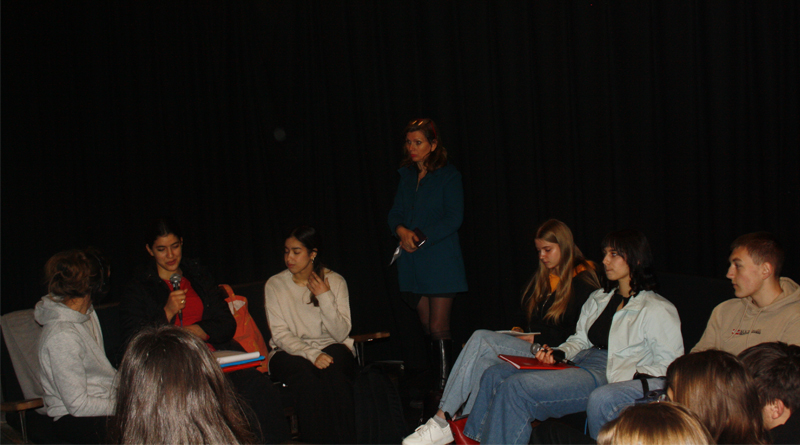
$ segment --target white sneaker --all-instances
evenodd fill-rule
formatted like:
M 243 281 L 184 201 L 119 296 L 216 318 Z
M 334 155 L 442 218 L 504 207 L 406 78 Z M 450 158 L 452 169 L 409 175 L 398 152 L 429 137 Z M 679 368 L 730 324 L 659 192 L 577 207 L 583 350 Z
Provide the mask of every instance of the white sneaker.
M 454 442 L 454 438 L 451 430 L 449 424 L 444 428 L 440 427 L 434 418 L 431 418 L 424 424 L 418 427 L 415 432 L 408 436 L 403 440 L 402 445 L 445 445 Z

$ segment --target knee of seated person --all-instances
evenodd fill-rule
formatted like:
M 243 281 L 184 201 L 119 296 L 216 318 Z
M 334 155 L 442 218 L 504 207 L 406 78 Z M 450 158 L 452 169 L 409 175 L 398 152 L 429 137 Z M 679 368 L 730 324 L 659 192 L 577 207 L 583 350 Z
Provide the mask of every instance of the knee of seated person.
M 618 412 L 617 406 L 628 406 L 621 400 L 619 400 L 619 394 L 607 385 L 595 389 L 589 396 L 587 407 L 587 416 L 591 418 L 601 418 L 607 421 L 613 420 L 616 416 Z
M 511 391 L 515 394 L 521 394 L 526 392 L 534 387 L 527 378 L 526 373 L 516 373 L 506 378 L 502 383 L 506 391 Z
M 493 334 L 495 332 L 489 330 L 483 329 L 479 329 L 474 332 L 468 341 L 468 343 L 474 341 L 483 341 L 489 334 Z
M 605 385 L 597 388 L 592 391 L 589 396 L 588 403 L 588 407 L 600 407 L 608 404 L 610 399 L 613 399 L 614 393 L 613 389 L 609 388 L 609 385 Z
M 487 383 L 491 380 L 494 380 L 503 370 L 502 368 L 503 364 L 500 364 L 491 366 L 485 370 L 481 377 L 480 381 L 482 386 L 486 381 Z

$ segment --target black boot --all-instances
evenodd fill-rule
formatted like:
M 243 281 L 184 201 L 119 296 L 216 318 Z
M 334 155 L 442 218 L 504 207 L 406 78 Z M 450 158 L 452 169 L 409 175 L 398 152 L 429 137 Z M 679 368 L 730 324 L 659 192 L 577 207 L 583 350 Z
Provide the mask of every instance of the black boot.
M 438 407 L 447 381 L 452 364 L 452 339 L 443 339 L 441 340 L 435 340 L 431 342 L 431 347 L 435 360 L 434 362 L 436 366 L 435 373 L 435 380 L 433 388 L 428 394 L 423 411 L 424 418 L 430 418 L 438 411 Z
M 437 364 L 437 374 L 436 389 L 443 392 L 452 366 L 452 359 L 453 343 L 452 339 L 443 339 L 441 340 L 437 340 L 433 342 L 436 348 Z

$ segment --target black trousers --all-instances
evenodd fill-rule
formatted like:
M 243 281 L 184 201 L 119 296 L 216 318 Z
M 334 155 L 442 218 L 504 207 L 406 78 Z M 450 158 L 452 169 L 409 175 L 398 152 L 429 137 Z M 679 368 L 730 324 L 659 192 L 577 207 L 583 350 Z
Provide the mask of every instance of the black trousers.
M 269 377 L 254 368 L 249 368 L 227 373 L 228 380 L 232 383 L 237 393 L 247 404 L 250 410 L 245 409 L 252 425 L 254 419 L 260 426 L 260 442 L 274 444 L 287 442 L 290 438 L 289 426 L 285 416 L 278 388 L 275 387 Z M 256 436 L 259 437 L 259 431 L 255 429 Z
M 303 442 L 320 444 L 325 443 L 342 443 L 351 444 L 356 442 L 355 413 L 353 398 L 353 385 L 356 369 L 356 362 L 350 349 L 342 344 L 334 344 L 322 350 L 333 358 L 333 363 L 328 368 L 320 369 L 303 357 L 291 355 L 283 351 L 277 352 L 271 359 L 269 365 L 272 377 L 286 384 L 296 397 L 295 410 L 298 418 L 300 437 Z
M 80 444 L 98 444 L 109 443 L 107 436 L 107 423 L 110 418 L 105 416 L 93 417 L 74 417 L 70 415 L 65 415 L 53 423 L 53 431 L 57 437 L 69 443 Z

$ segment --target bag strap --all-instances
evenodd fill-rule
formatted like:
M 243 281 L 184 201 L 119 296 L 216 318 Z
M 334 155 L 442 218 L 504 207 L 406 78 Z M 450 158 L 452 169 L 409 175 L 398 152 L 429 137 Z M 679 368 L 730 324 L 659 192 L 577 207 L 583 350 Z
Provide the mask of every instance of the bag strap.
M 219 287 L 225 290 L 227 294 L 227 298 L 235 297 L 236 296 L 230 285 L 226 284 L 220 284 Z
M 643 390 L 643 395 L 647 395 L 649 392 L 649 384 L 647 378 L 642 377 L 638 377 L 641 382 Z

